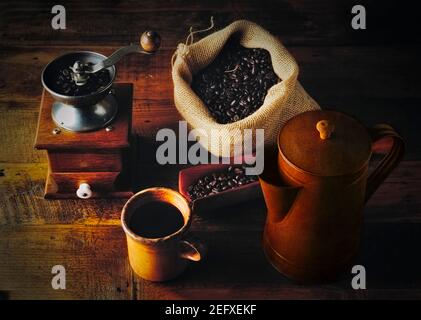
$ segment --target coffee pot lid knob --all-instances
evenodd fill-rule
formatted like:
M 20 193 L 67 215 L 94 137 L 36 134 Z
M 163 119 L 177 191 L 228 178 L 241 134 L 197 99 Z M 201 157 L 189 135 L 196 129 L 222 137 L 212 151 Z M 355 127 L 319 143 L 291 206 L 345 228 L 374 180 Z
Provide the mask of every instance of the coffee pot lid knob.
M 280 131 L 278 138 L 278 149 L 281 156 L 293 168 L 298 172 L 304 172 L 319 176 L 339 176 L 351 174 L 358 172 L 367 164 L 371 154 L 371 138 L 368 131 L 360 122 L 345 114 L 331 110 L 314 110 L 301 113 L 287 121 Z
M 316 127 L 317 131 L 319 131 L 320 137 L 322 140 L 329 139 L 334 130 L 334 124 L 330 122 L 327 120 L 321 120 L 317 122 Z

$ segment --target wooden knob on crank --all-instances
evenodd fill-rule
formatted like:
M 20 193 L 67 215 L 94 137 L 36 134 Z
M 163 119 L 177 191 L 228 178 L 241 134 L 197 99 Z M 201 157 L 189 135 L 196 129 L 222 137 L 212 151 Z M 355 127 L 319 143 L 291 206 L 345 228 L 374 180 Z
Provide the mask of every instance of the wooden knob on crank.
M 161 42 L 161 38 L 159 34 L 155 31 L 151 30 L 147 30 L 141 35 L 140 42 L 141 47 L 148 53 L 152 53 L 158 50 L 160 46 Z
M 320 138 L 323 140 L 330 138 L 331 135 L 334 130 L 334 125 L 327 120 L 321 120 L 317 122 L 316 127 L 320 135 Z
M 86 183 L 81 183 L 79 186 L 78 190 L 76 192 L 77 196 L 82 199 L 89 199 L 92 195 L 92 191 L 90 185 Z

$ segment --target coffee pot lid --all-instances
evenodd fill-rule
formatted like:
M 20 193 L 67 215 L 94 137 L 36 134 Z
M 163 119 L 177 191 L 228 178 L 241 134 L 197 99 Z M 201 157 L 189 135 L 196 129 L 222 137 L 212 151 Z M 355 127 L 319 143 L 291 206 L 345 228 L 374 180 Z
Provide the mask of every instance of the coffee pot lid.
M 355 173 L 368 161 L 371 154 L 371 139 L 367 129 L 361 123 L 349 116 L 336 111 L 322 110 L 315 110 L 302 113 L 291 119 L 287 122 L 281 130 L 278 137 L 278 148 L 281 155 L 289 164 L 297 168 L 315 175 L 326 176 L 337 176 Z

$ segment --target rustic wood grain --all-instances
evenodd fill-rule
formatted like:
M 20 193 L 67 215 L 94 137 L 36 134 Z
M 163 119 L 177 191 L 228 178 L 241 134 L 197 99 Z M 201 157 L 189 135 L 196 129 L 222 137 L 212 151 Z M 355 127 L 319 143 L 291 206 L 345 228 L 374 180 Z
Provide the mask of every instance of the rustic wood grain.
M 54 31 L 50 25 L 52 16 L 51 9 L 55 2 L 51 1 L 2 1 L 2 42 L 11 45 L 24 43 L 29 44 L 53 45 L 108 44 L 119 45 L 123 42 L 135 42 L 143 30 L 150 27 L 165 35 L 163 46 L 172 46 L 185 37 L 190 25 L 202 30 L 208 26 L 210 17 L 214 16 L 217 29 L 237 19 L 249 19 L 262 25 L 271 32 L 282 34 L 283 41 L 288 45 L 356 45 L 410 42 L 419 41 L 416 24 L 418 13 L 408 2 L 404 6 L 396 0 L 386 2 L 367 0 L 362 0 L 357 3 L 365 5 L 369 14 L 369 27 L 363 33 L 351 29 L 351 9 L 355 2 L 350 0 L 337 1 L 333 0 L 300 1 L 288 0 L 266 0 L 260 1 L 250 0 L 182 1 L 184 0 L 158 2 L 150 0 L 139 3 L 126 1 L 111 2 L 93 1 L 86 2 L 74 1 L 63 1 L 68 10 L 66 32 Z M 30 17 L 30 27 L 22 22 Z
M 96 172 L 110 171 L 119 172 L 122 168 L 122 156 L 120 150 L 108 152 L 103 150 L 95 152 L 87 150 L 80 150 L 68 151 L 56 152 L 52 151 L 48 153 L 48 159 L 51 171 L 60 172 L 78 172 L 82 171 L 87 172 Z
M 121 210 L 125 201 L 121 199 L 99 199 L 95 200 L 89 199 L 84 201 L 76 200 L 48 200 L 43 199 L 43 194 L 45 181 L 47 174 L 47 164 L 42 164 L 0 163 L 0 169 L 4 169 L 3 174 L 0 178 L 0 225 L 5 226 L 33 225 L 52 224 L 98 225 L 107 224 L 118 224 Z
M 297 285 L 275 271 L 265 258 L 260 245 L 262 235 L 261 230 L 241 230 L 236 226 L 247 224 L 241 212 L 232 212 L 236 217 L 231 230 L 221 231 L 196 231 L 197 236 L 203 239 L 209 246 L 209 254 L 203 263 L 190 266 L 188 271 L 172 283 L 155 283 L 139 280 L 138 299 L 220 299 L 226 297 L 233 299 L 338 299 L 361 298 L 409 298 L 416 299 L 421 297 L 419 287 L 421 283 L 421 276 L 417 271 L 421 266 L 421 258 L 413 251 L 413 243 L 421 240 L 421 223 L 365 223 L 360 256 L 355 259 L 354 264 L 361 264 L 366 267 L 369 290 L 354 291 L 351 286 L 352 275 L 350 270 L 341 275 L 338 280 L 326 285 Z M 227 225 L 225 221 L 220 224 Z
M 8 291 L 10 299 L 130 299 L 132 294 L 131 282 L 129 281 L 131 272 L 127 260 L 124 233 L 120 227 L 112 226 L 46 225 L 42 226 L 28 226 L 10 229 L 1 227 L 0 250 L 0 285 L 3 290 Z M 51 286 L 52 275 L 51 270 L 54 265 L 63 265 L 66 269 L 66 290 L 53 290 Z
M 123 175 L 119 172 L 77 172 L 63 173 L 49 172 L 47 179 L 45 193 L 45 199 L 72 199 L 77 198 L 75 194 L 81 183 L 87 183 L 90 185 L 92 192 L 91 198 L 124 198 L 129 199 L 133 194 L 130 183 L 125 179 L 120 179 Z
M 54 31 L 50 25 L 52 1 L 4 1 L 0 3 L 0 170 L 0 225 L 0 298 L 54 298 L 161 299 L 202 298 L 207 299 L 244 298 L 273 299 L 294 298 L 421 299 L 420 259 L 415 247 L 421 240 L 421 149 L 419 124 L 421 96 L 421 64 L 417 63 L 421 52 L 421 43 L 417 26 L 419 12 L 398 1 L 360 1 L 368 10 L 368 29 L 361 32 L 350 29 L 350 8 L 355 4 L 352 0 L 280 1 L 229 0 L 205 1 L 114 1 L 64 1 L 68 15 L 68 30 Z M 262 200 L 223 209 L 211 214 L 195 213 L 192 230 L 210 246 L 207 262 L 191 266 L 188 272 L 173 282 L 156 284 L 137 279 L 128 267 L 124 237 L 119 220 L 124 199 L 44 200 L 42 194 L 47 172 L 46 154 L 33 148 L 42 89 L 40 75 L 43 67 L 61 53 L 77 50 L 89 50 L 109 54 L 118 47 L 136 40 L 145 28 L 155 28 L 163 38 L 162 47 L 156 56 L 131 55 L 118 64 L 117 81 L 134 83 L 133 132 L 139 145 L 135 170 L 136 189 L 158 185 L 177 188 L 178 171 L 187 166 L 179 165 L 159 166 L 155 164 L 155 133 L 162 127 L 176 128 L 180 118 L 174 106 L 170 59 L 178 43 L 185 41 L 189 27 L 203 28 L 208 26 L 210 16 L 214 16 L 217 29 L 241 17 L 257 22 L 280 38 L 296 59 L 300 67 L 300 80 L 306 90 L 325 108 L 332 108 L 349 113 L 369 126 L 381 122 L 391 123 L 404 137 L 408 145 L 405 160 L 382 185 L 366 206 L 362 251 L 356 261 L 367 267 L 369 291 L 354 291 L 350 289 L 350 274 L 345 274 L 336 283 L 320 286 L 302 286 L 290 282 L 275 271 L 266 261 L 260 247 L 260 238 L 265 216 L 265 208 Z M 68 267 L 69 285 L 67 291 L 54 291 L 50 287 L 52 265 L 64 263 Z
M 333 96 L 338 96 L 350 98 L 358 93 L 357 98 L 381 98 L 385 99 L 420 98 L 420 84 L 417 80 L 418 73 L 421 69 L 420 65 L 414 63 L 421 49 L 421 45 L 413 45 L 346 47 L 333 46 L 325 47 L 297 47 L 291 46 L 287 47 L 296 59 L 300 67 L 300 79 L 303 84 L 308 84 L 304 87 L 317 99 Z M 8 75 L 0 89 L 0 95 L 1 109 L 19 109 L 24 108 L 34 110 L 36 105 L 24 103 L 39 101 L 42 90 L 40 75 L 46 64 L 59 55 L 74 50 L 93 50 L 107 55 L 114 51 L 118 46 L 79 46 L 47 47 L 25 47 L 21 46 L 3 47 L 0 54 L 0 69 Z M 176 48 L 176 44 L 169 48 L 162 48 L 153 56 L 134 54 L 127 56 L 117 64 L 117 82 L 128 82 L 134 84 L 134 97 L 151 106 L 155 103 L 161 105 L 168 105 L 173 103 L 172 98 L 173 92 L 171 76 L 171 57 Z M 332 78 L 339 82 L 332 83 Z
M 209 253 L 205 261 L 189 267 L 188 271 L 175 280 L 167 283 L 152 283 L 135 278 L 136 290 L 128 280 L 132 277 L 128 266 L 124 236 L 119 226 L 90 226 L 60 225 L 26 226 L 11 229 L 1 228 L 4 237 L 0 240 L 0 254 L 8 259 L 0 260 L 0 282 L 4 291 L 8 291 L 11 298 L 28 298 L 36 290 L 37 294 L 36 298 L 76 298 L 81 299 L 96 298 L 130 298 L 133 293 L 137 299 L 220 299 L 226 297 L 234 299 L 274 299 L 297 298 L 313 299 L 364 298 L 420 298 L 421 277 L 417 271 L 421 266 L 421 259 L 413 252 L 411 244 L 420 241 L 421 223 L 366 223 L 362 241 L 361 253 L 354 263 L 364 265 L 369 275 L 369 291 L 355 291 L 350 288 L 351 273 L 345 273 L 335 282 L 320 286 L 307 286 L 295 284 L 275 271 L 266 260 L 260 248 L 261 230 L 245 230 L 240 227 L 249 224 L 240 212 L 231 212 L 234 217 L 230 230 L 193 230 L 198 236 L 209 244 Z M 65 265 L 68 275 L 67 289 L 63 291 L 51 290 L 51 267 L 56 264 Z M 216 216 L 207 219 L 226 226 L 230 224 Z
M 418 141 L 419 127 L 412 119 L 419 117 L 420 112 L 418 107 L 421 102 L 421 82 L 417 80 L 421 70 L 421 64 L 414 64 L 421 50 L 421 46 L 396 46 L 390 47 L 329 47 L 289 48 L 301 67 L 300 80 L 305 88 L 320 104 L 323 108 L 330 107 L 346 112 L 360 119 L 368 125 L 383 122 L 392 124 L 408 140 L 408 159 L 421 158 L 421 145 Z M 34 138 L 42 88 L 39 78 L 43 67 L 47 62 L 63 52 L 71 51 L 73 47 L 53 48 L 34 47 L 36 48 L 12 47 L 0 53 L 4 57 L 0 61 L 0 70 L 9 75 L 0 91 L 0 108 L 2 115 L 0 122 L 0 139 L 10 150 L 0 149 L 0 161 L 13 162 L 41 162 L 46 161 L 44 153 L 34 150 L 31 142 Z M 123 60 L 118 66 L 117 81 L 134 82 L 133 121 L 133 133 L 154 140 L 157 131 L 162 127 L 177 128 L 176 121 L 180 119 L 173 102 L 173 92 L 170 71 L 170 58 L 173 50 L 163 50 L 155 56 L 149 57 L 132 55 Z M 114 48 L 93 46 L 92 50 L 109 54 Z M 24 76 L 17 74 L 16 68 L 22 72 Z
M 46 162 L 47 159 L 45 151 L 41 150 L 35 150 L 33 146 L 35 139 L 37 125 L 38 113 L 37 111 L 13 110 L 1 110 L 0 127 L 0 139 L 2 146 L 0 149 L 0 162 L 20 162 L 24 163 L 39 162 Z
M 43 224 L 83 224 L 90 225 L 119 223 L 119 215 L 125 201 L 121 199 L 57 200 L 51 200 L 47 201 L 42 198 L 47 169 L 47 164 L 8 164 L 0 163 L 0 169 L 4 169 L 4 176 L 0 177 L 0 225 Z M 365 218 L 368 222 L 421 222 L 421 200 L 419 196 L 421 192 L 421 161 L 404 161 L 392 173 L 376 192 L 367 204 Z M 164 186 L 177 189 L 178 185 L 178 171 L 186 166 L 168 165 L 164 166 L 149 164 L 143 164 L 138 166 L 137 178 L 138 184 L 135 190 L 156 186 Z M 264 218 L 265 209 L 262 200 L 255 203 L 248 203 L 236 207 L 234 211 L 243 211 L 244 216 L 251 222 L 246 226 L 251 230 L 257 229 Z M 210 225 L 198 214 L 194 219 L 194 224 L 207 230 L 220 230 L 224 225 Z M 234 209 L 229 207 L 221 210 L 214 214 L 225 218 L 229 222 L 232 217 L 229 213 Z

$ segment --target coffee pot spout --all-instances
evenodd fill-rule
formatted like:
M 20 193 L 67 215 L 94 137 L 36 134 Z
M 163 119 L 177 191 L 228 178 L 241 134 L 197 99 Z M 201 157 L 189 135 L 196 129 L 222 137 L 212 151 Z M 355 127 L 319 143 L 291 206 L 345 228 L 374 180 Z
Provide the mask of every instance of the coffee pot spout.
M 291 186 L 282 179 L 278 169 L 278 151 L 276 147 L 271 147 L 265 156 L 265 164 L 263 173 L 259 177 L 261 187 L 267 209 L 269 221 L 276 223 L 282 221 L 289 211 L 296 199 L 298 192 L 302 187 Z
M 262 188 L 267 209 L 268 219 L 274 223 L 281 222 L 289 212 L 295 201 L 300 187 L 284 186 L 280 186 L 261 182 Z M 263 188 L 263 183 L 265 185 Z

